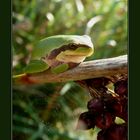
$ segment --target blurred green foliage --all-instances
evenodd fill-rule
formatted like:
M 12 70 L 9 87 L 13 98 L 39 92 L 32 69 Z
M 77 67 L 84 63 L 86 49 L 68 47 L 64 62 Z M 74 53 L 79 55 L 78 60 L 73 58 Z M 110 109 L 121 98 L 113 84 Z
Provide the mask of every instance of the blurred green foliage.
M 94 44 L 95 50 L 95 54 L 87 59 L 88 60 L 112 57 L 125 54 L 127 53 L 127 0 L 30 0 L 21 0 L 23 1 L 13 0 L 13 11 L 12 15 L 13 21 L 13 44 L 12 48 L 13 52 L 13 74 L 20 73 L 22 69 L 29 61 L 31 52 L 34 46 L 34 43 L 42 38 L 59 34 L 79 34 L 77 35 L 87 34 L 91 37 Z M 75 130 L 75 129 L 79 114 L 86 110 L 86 104 L 90 97 L 87 92 L 77 84 L 73 82 L 66 83 L 59 83 L 30 86 L 13 86 L 13 140 L 92 140 L 90 139 L 96 140 L 96 135 L 95 131 L 99 129 L 86 131 Z

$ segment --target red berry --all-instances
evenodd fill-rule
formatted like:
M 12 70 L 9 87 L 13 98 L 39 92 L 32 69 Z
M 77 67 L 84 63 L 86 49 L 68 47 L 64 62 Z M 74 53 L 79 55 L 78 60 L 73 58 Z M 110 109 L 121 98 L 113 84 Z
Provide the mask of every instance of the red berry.
M 106 97 L 105 95 L 103 99 L 105 104 L 106 105 L 111 106 L 109 105 L 115 104 L 113 103 L 119 100 L 115 97 L 114 97 L 110 94 L 106 94 Z
M 81 114 L 78 121 L 77 128 L 78 129 L 85 130 L 90 129 L 95 127 L 95 123 L 94 114 L 93 114 L 89 112 L 85 112 Z
M 109 128 L 114 122 L 115 118 L 116 117 L 111 114 L 107 112 L 105 112 L 99 115 L 95 118 L 95 124 L 98 128 L 103 129 Z
M 89 110 L 90 111 L 95 113 L 99 113 L 103 111 L 104 109 L 104 104 L 102 100 L 98 98 L 94 99 L 92 99 L 88 102 L 87 107 Z
M 98 134 L 97 136 L 97 140 L 107 140 L 106 137 L 106 130 L 101 130 Z
M 116 115 L 119 117 L 123 119 L 127 122 L 128 120 L 128 103 L 127 98 L 124 98 L 120 100 L 120 102 L 122 106 L 122 112 Z
M 121 113 L 122 113 L 122 105 L 116 97 L 108 97 L 110 98 L 106 98 L 104 99 L 106 108 L 109 112 L 115 115 L 117 115 Z
M 115 93 L 119 94 L 121 96 L 127 95 L 128 91 L 127 84 L 127 80 L 119 80 L 121 81 L 117 81 L 114 85 L 115 88 L 114 89 Z
M 96 88 L 99 88 L 103 86 L 103 87 L 107 85 L 108 83 L 109 85 L 110 79 L 103 77 L 101 77 L 99 78 L 90 79 L 86 80 L 86 82 L 87 84 Z
M 108 129 L 106 134 L 107 136 L 107 140 L 127 140 L 127 126 L 124 124 L 115 124 L 113 125 Z
M 125 109 L 127 110 L 123 109 L 122 113 L 118 114 L 117 116 L 121 118 L 127 122 L 128 120 L 128 113 L 127 109 Z
M 111 107 L 110 105 L 111 112 L 115 115 L 117 116 L 122 113 L 122 107 L 123 107 L 120 102 L 115 102 L 114 105 L 113 103 Z

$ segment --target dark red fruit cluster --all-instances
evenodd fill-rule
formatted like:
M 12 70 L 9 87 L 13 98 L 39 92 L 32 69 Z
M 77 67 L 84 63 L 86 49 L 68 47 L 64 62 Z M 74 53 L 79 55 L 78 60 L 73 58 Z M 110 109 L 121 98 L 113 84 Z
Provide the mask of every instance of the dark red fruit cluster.
M 125 78 L 125 80 L 121 80 L 117 81 L 114 85 L 114 90 L 118 95 L 123 96 L 127 96 L 128 90 L 127 85 L 128 87 L 128 82 Z
M 84 81 L 86 84 L 87 88 L 92 96 L 92 98 L 87 104 L 88 111 L 81 114 L 78 121 L 77 129 L 81 129 L 86 130 L 93 128 L 93 130 L 95 126 L 101 129 L 102 130 L 98 133 L 97 140 L 127 140 L 127 123 L 128 119 L 127 118 L 128 114 L 127 105 L 128 107 L 127 100 L 127 79 L 122 79 L 112 84 L 114 84 L 114 91 L 110 93 L 110 90 L 105 86 L 109 83 L 110 79 L 101 77 L 103 78 L 100 78 L 92 79 Z M 116 124 L 115 121 L 116 117 L 123 119 L 125 123 L 121 124 Z M 102 89 L 106 89 L 107 90 L 102 90 Z
M 125 124 L 113 124 L 112 126 L 107 129 L 103 130 L 102 130 L 98 133 L 97 140 L 127 140 L 127 125 Z

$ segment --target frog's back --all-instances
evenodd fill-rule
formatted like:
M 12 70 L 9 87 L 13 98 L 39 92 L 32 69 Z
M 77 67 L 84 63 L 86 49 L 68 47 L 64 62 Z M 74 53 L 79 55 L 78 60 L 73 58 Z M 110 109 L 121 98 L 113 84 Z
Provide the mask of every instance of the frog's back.
M 37 59 L 45 56 L 51 52 L 53 50 L 61 47 L 62 46 L 66 45 L 70 43 L 75 43 L 84 44 L 88 44 L 86 45 L 92 48 L 93 47 L 92 43 L 90 39 L 91 38 L 85 35 L 82 36 L 78 35 L 56 35 L 54 36 L 48 37 L 41 40 L 36 44 L 34 49 L 32 53 L 32 59 Z

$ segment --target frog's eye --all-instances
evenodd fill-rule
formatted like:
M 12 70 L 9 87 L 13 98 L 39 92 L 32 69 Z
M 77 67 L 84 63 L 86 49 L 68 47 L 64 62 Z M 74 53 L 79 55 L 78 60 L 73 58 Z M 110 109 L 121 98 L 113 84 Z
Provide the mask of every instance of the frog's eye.
M 79 46 L 73 43 L 70 44 L 69 45 L 68 43 L 67 48 L 69 48 L 69 50 L 76 50 L 78 47 Z M 67 50 L 66 48 L 65 50 Z
M 41 60 L 46 60 L 46 57 L 41 57 Z

